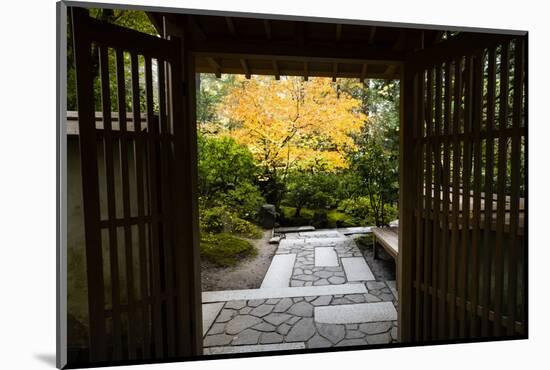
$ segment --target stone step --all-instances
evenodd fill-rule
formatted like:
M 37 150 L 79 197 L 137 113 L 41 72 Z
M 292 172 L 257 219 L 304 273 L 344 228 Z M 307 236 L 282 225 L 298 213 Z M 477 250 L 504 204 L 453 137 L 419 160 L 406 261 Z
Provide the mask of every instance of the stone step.
M 205 335 L 208 331 L 215 320 L 220 311 L 224 305 L 223 301 L 216 303 L 210 303 L 202 305 L 203 335 Z
M 367 303 L 344 305 L 325 306 L 315 307 L 314 314 L 315 321 L 319 323 L 332 324 L 348 324 L 372 322 L 383 321 L 392 321 L 397 320 L 397 312 L 392 302 L 378 302 L 374 303 Z
M 264 345 L 248 345 L 234 346 L 212 347 L 204 349 L 204 355 L 229 354 L 241 353 L 274 351 L 295 350 L 305 349 L 305 342 L 296 342 L 294 343 L 266 344 Z
M 358 283 L 351 283 L 347 284 L 314 286 L 304 287 L 268 288 L 224 291 L 211 291 L 202 293 L 202 303 L 221 302 L 235 300 L 245 300 L 260 299 L 315 296 L 328 295 L 359 294 L 363 294 L 368 292 L 364 284 Z
M 333 247 L 316 247 L 314 250 L 315 267 L 329 267 L 338 266 L 338 260 L 337 255 Z
M 274 288 L 289 287 L 294 265 L 296 258 L 296 254 L 283 254 L 279 255 L 275 255 L 272 260 L 268 270 L 265 276 L 261 285 L 261 288 Z
M 351 257 L 347 258 L 340 258 L 348 281 L 367 281 L 376 280 L 371 270 L 367 264 L 363 257 Z

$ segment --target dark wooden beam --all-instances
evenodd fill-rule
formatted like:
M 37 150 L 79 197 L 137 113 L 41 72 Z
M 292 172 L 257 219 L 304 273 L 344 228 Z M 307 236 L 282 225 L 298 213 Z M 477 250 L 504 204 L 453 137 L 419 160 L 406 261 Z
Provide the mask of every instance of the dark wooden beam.
M 249 79 L 250 79 L 251 75 L 250 76 L 250 71 L 246 59 L 240 59 L 240 62 L 246 78 Z
M 197 21 L 194 16 L 190 15 L 187 15 L 192 31 L 197 37 L 200 41 L 203 41 L 207 39 L 207 37 L 205 33 L 200 25 Z
M 269 40 L 271 40 L 272 36 L 271 29 L 271 24 L 269 20 L 265 19 L 264 18 L 263 22 L 266 35 L 266 38 Z
M 394 75 L 397 68 L 397 66 L 393 64 L 392 64 L 388 66 L 385 71 L 384 74 L 389 76 Z
M 262 40 L 210 39 L 194 42 L 190 49 L 196 54 L 207 54 L 211 56 L 232 56 L 247 59 L 262 57 L 267 59 L 292 60 L 300 59 L 311 61 L 332 61 L 345 60 L 349 62 L 367 62 L 371 64 L 387 64 L 405 61 L 406 53 L 376 46 L 365 46 L 364 44 L 354 43 L 345 44 L 341 43 L 336 46 L 334 44 L 318 43 L 311 41 L 303 45 L 300 40 L 284 41 L 273 40 L 269 42 Z
M 276 60 L 273 60 L 272 62 L 274 74 L 275 75 L 275 79 L 278 80 L 280 79 L 280 74 L 278 64 Z
M 164 32 L 164 19 L 163 21 L 164 16 L 160 13 L 156 12 L 146 12 L 146 14 L 149 19 L 157 31 L 158 34 L 162 36 Z
M 332 81 L 335 82 L 336 82 L 336 80 L 338 72 L 338 63 L 333 63 L 333 68 Z
M 376 31 L 376 26 L 372 26 L 370 29 L 368 44 L 371 45 L 373 44 Z
M 336 27 L 336 41 L 339 42 L 340 42 L 341 38 L 342 30 L 342 24 L 337 24 Z
M 304 62 L 304 80 L 307 81 L 308 81 L 309 73 L 308 62 L 306 62 L 308 61 Z
M 364 83 L 367 73 L 367 65 L 365 62 L 362 66 L 360 81 Z
M 219 62 L 215 59 L 211 57 L 208 57 L 206 58 L 208 62 L 214 70 L 214 72 L 217 78 L 221 78 L 221 66 Z
M 230 34 L 234 37 L 238 36 L 237 35 L 236 29 L 232 18 L 230 17 L 225 17 L 226 23 Z
M 306 45 L 306 24 L 303 22 L 297 22 L 295 23 L 296 31 L 296 39 L 298 44 L 302 46 Z

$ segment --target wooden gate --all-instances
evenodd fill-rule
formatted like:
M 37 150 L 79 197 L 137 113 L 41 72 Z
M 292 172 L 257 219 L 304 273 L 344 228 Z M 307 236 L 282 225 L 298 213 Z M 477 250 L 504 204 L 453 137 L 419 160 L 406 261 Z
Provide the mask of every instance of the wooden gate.
M 201 355 L 202 341 L 200 290 L 197 295 L 196 260 L 198 231 L 196 221 L 196 202 L 190 177 L 194 145 L 183 103 L 182 50 L 179 39 L 165 40 L 92 19 L 84 9 L 73 8 L 72 13 L 79 123 L 88 290 L 90 361 L 144 360 Z M 94 84 L 100 84 L 101 97 L 94 96 Z M 112 118 L 114 111 L 118 116 L 117 126 Z M 101 117 L 96 117 L 96 108 L 102 111 Z M 95 79 L 93 71 L 95 66 L 99 70 Z M 142 126 L 142 114 L 147 117 Z
M 401 290 L 400 311 L 401 339 L 405 342 L 425 342 L 439 340 L 471 339 L 502 336 L 523 337 L 527 336 L 526 221 L 526 125 L 525 64 L 526 37 L 479 34 L 459 34 L 436 46 L 415 53 L 406 64 L 403 92 L 405 105 L 402 132 L 402 156 L 415 159 L 402 162 L 402 204 L 400 245 Z

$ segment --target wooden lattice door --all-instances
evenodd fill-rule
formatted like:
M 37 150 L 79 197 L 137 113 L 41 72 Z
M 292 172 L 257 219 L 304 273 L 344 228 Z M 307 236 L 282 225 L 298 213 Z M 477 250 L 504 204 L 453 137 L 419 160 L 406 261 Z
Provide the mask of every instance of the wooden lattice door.
M 400 264 L 402 271 L 400 313 L 401 339 L 406 342 L 504 337 L 523 337 L 527 336 L 526 225 L 526 134 L 527 128 L 525 83 L 526 35 L 449 34 L 449 39 L 429 49 L 418 51 L 407 61 L 404 83 L 403 157 L 413 159 L 402 163 L 402 198 Z
M 189 134 L 188 116 L 185 111 L 182 69 L 182 47 L 177 37 L 169 40 L 147 35 L 90 18 L 86 10 L 74 8 L 72 14 L 77 90 L 87 269 L 89 321 L 89 361 L 137 360 L 163 359 L 201 354 L 200 292 L 196 293 L 196 255 L 197 247 L 196 204 L 190 178 L 193 174 L 193 133 Z M 100 87 L 100 97 L 93 93 L 97 83 Z

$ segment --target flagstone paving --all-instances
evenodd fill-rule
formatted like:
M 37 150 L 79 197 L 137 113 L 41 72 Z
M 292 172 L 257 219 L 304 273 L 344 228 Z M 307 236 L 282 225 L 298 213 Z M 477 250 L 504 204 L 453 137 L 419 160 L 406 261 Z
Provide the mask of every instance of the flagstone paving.
M 371 270 L 353 239 L 336 230 L 286 232 L 280 242 L 274 259 L 261 288 L 238 291 L 212 292 L 203 292 L 204 312 L 208 312 L 208 320 L 204 321 L 204 354 L 213 354 L 252 352 L 392 343 L 397 341 L 397 297 L 394 281 L 376 281 Z M 322 258 L 316 255 L 321 250 Z

